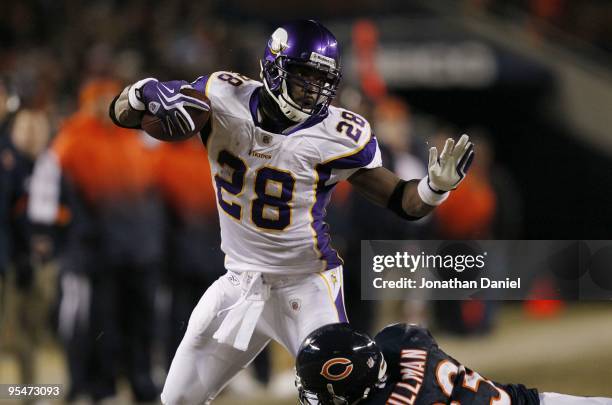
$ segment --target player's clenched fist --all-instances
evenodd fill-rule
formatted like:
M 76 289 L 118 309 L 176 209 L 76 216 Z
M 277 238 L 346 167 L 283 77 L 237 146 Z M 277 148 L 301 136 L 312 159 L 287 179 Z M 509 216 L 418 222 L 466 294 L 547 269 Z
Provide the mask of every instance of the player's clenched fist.
M 128 93 L 129 104 L 134 109 L 140 111 L 145 111 L 159 118 L 164 128 L 166 134 L 172 136 L 177 135 L 181 136 L 195 131 L 200 128 L 197 128 L 192 116 L 186 109 L 190 108 L 201 111 L 210 111 L 210 104 L 204 100 L 191 96 L 193 88 L 190 84 L 185 81 L 178 80 L 165 82 L 160 82 L 153 78 L 147 78 L 140 81 L 131 86 Z

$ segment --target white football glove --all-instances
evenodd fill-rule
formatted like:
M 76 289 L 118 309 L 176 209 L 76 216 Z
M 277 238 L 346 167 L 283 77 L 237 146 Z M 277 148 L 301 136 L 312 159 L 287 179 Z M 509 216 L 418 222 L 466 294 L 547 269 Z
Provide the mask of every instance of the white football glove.
M 474 156 L 473 145 L 469 140 L 469 135 L 463 134 L 456 145 L 452 138 L 447 139 L 443 150 L 438 160 L 438 152 L 436 147 L 430 148 L 428 169 L 429 185 L 434 192 L 443 192 L 455 189 L 464 178 Z
M 432 205 L 438 205 L 446 199 L 448 191 L 454 190 L 465 177 L 474 157 L 474 146 L 469 140 L 469 135 L 463 134 L 455 146 L 455 140 L 449 138 L 446 142 L 443 150 L 438 159 L 438 152 L 436 147 L 430 148 L 428 170 L 428 176 L 421 181 L 419 185 L 419 194 L 425 203 Z

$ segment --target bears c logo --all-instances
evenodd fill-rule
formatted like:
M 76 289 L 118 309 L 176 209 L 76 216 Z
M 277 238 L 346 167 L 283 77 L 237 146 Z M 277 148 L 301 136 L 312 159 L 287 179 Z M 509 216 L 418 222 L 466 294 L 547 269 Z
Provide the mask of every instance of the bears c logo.
M 334 358 L 324 363 L 320 374 L 330 381 L 337 381 L 342 380 L 346 378 L 350 375 L 353 370 L 353 366 L 351 361 L 346 358 Z M 331 369 L 333 365 L 343 365 L 345 366 L 343 371 L 337 374 L 332 374 Z

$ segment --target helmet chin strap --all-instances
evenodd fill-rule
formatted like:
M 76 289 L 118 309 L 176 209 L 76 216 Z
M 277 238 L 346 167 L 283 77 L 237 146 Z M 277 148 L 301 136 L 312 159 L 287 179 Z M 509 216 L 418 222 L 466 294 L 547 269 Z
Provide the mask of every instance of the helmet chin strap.
M 259 88 L 259 103 L 257 111 L 258 117 L 258 122 L 268 131 L 280 133 L 288 129 L 301 124 L 288 119 L 280 110 L 277 104 L 270 95 L 264 88 Z
M 267 93 L 270 97 L 278 106 L 280 110 L 286 118 L 290 120 L 295 123 L 299 123 L 303 122 L 311 116 L 303 112 L 292 106 L 286 99 L 291 99 L 288 92 L 285 80 L 281 80 L 281 90 L 282 92 L 280 97 L 277 96 L 272 92 L 263 76 L 263 67 L 260 61 L 261 73 L 261 78 Z
M 310 117 L 310 115 L 292 106 L 287 100 L 292 100 L 288 92 L 286 81 L 282 79 L 281 85 L 282 93 L 280 97 L 274 97 L 282 112 L 291 120 L 295 122 L 300 123 L 304 121 Z

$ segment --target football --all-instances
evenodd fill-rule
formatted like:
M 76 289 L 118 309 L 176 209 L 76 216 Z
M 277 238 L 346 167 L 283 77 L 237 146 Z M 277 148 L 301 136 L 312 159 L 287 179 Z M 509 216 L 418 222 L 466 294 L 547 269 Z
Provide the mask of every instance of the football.
M 185 140 L 199 133 L 209 120 L 211 112 L 209 111 L 204 111 L 191 107 L 185 107 L 186 110 L 195 124 L 195 130 L 182 135 L 176 134 L 170 135 L 166 130 L 161 119 L 154 115 L 147 112 L 143 116 L 141 122 L 141 128 L 149 135 L 159 140 L 172 142 Z M 205 102 L 210 105 L 210 101 L 205 94 L 194 89 L 182 89 L 181 93 Z

